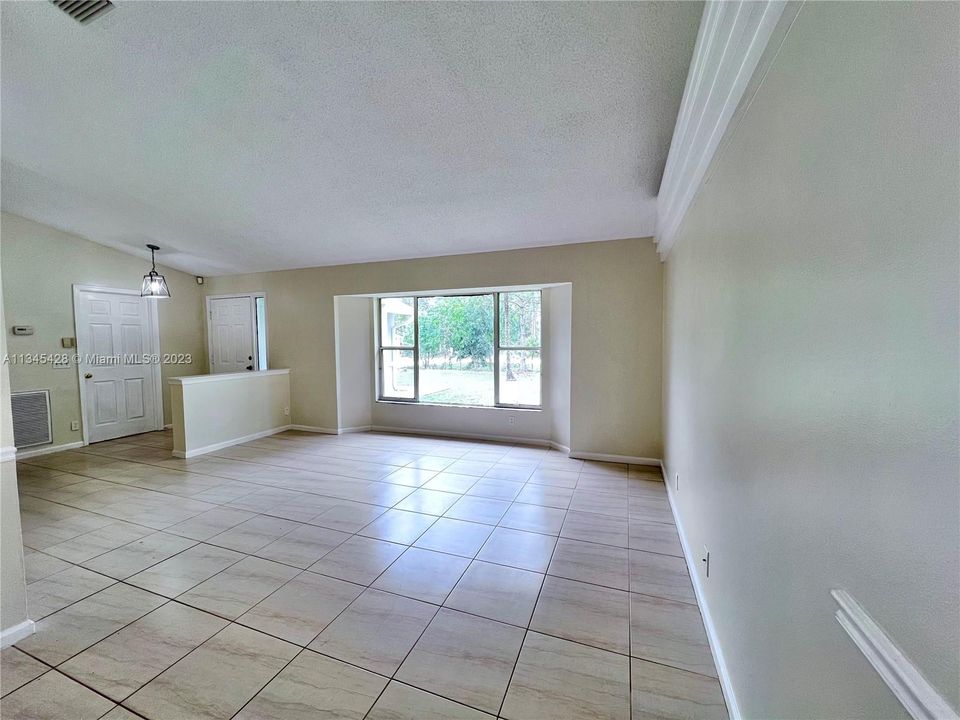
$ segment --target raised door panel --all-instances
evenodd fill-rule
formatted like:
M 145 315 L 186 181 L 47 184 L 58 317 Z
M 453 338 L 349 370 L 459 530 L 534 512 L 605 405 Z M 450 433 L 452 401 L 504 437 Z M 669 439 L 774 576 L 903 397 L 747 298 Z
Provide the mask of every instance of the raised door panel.
M 127 420 L 136 420 L 144 417 L 146 408 L 149 404 L 146 397 L 147 385 L 144 378 L 128 378 L 123 381 L 124 386 L 125 412 Z
M 117 391 L 117 381 L 108 378 L 108 380 L 96 381 L 92 383 L 94 391 L 93 396 L 93 408 L 95 424 L 99 426 L 116 423 L 121 418 L 120 395 Z
M 93 355 L 104 356 L 112 356 L 114 352 L 113 327 L 112 323 L 94 322 L 89 324 L 89 334 L 91 345 L 90 350 Z
M 144 339 L 143 337 L 144 327 L 138 324 L 131 324 L 123 323 L 120 328 L 120 334 L 121 348 L 124 358 L 124 364 L 139 364 L 142 360 L 142 356 L 144 352 Z

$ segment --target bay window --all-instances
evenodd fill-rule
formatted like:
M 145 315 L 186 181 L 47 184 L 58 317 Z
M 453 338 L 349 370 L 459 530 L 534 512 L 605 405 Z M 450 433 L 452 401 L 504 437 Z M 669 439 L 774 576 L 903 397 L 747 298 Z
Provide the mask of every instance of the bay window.
M 541 292 L 536 290 L 453 295 L 425 295 L 378 298 L 378 347 L 379 399 L 434 404 L 500 407 L 540 408 L 541 404 Z

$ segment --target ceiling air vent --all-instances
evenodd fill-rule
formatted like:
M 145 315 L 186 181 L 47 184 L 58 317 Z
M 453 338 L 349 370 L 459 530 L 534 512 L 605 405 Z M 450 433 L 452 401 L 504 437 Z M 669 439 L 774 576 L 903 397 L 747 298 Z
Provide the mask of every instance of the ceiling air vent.
M 114 7 L 113 3 L 108 0 L 51 0 L 51 2 L 76 20 L 82 24 L 86 24 L 103 15 Z

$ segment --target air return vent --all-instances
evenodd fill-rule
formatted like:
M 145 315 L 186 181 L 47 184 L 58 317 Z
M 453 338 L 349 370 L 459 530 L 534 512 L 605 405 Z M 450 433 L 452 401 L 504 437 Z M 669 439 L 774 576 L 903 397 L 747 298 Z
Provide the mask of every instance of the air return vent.
M 82 24 L 86 24 L 103 15 L 114 7 L 113 3 L 108 0 L 51 0 L 51 2 L 76 20 Z
M 49 391 L 45 390 L 27 392 L 11 393 L 11 399 L 14 439 L 14 445 L 18 449 L 52 442 L 50 418 Z

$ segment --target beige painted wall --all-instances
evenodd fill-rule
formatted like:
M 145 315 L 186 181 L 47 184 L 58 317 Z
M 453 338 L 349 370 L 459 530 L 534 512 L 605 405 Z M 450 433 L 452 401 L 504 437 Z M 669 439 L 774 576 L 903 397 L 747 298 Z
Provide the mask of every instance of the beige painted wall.
M 0 631 L 13 627 L 27 620 L 26 591 L 16 466 L 14 459 L 0 460 Z M 10 395 L 11 391 L 7 364 L 0 362 L 0 450 L 6 458 L 12 453 L 13 441 Z M 7 353 L 6 332 L 1 332 L 0 337 L 0 359 Z M 0 327 L 7 327 L 2 307 L 0 307 Z
M 72 285 L 78 283 L 139 290 L 142 275 L 149 269 L 147 260 L 129 255 L 8 213 L 0 214 L 0 242 L 2 249 L 3 305 L 10 324 L 34 325 L 36 334 L 29 336 L 12 336 L 8 327 L 4 326 L 10 353 L 65 353 L 60 344 L 61 337 L 75 337 Z M 161 353 L 190 353 L 194 361 L 187 365 L 164 365 L 162 369 L 165 424 L 170 422 L 169 396 L 166 380 L 174 376 L 207 372 L 207 349 L 204 331 L 202 294 L 192 275 L 161 267 L 171 290 L 171 299 L 158 301 Z M 72 421 L 82 421 L 76 368 L 56 369 L 49 365 L 10 365 L 11 384 L 14 391 L 44 389 L 51 390 L 54 445 L 82 441 L 82 432 L 69 429 Z
M 552 441 L 564 447 L 570 447 L 570 434 L 571 346 L 572 286 L 567 284 L 544 289 L 544 304 L 545 308 L 544 331 L 547 341 L 545 348 L 546 356 L 546 372 L 550 380 L 544 389 L 549 401 L 550 437 Z
M 571 443 L 573 450 L 645 457 L 661 457 L 660 401 L 662 268 L 653 245 L 647 238 L 424 259 L 315 268 L 238 276 L 211 278 L 205 290 L 209 294 L 262 290 L 266 292 L 271 365 L 290 368 L 294 424 L 335 428 L 337 417 L 333 297 L 339 295 L 572 282 L 571 365 Z M 506 414 L 500 414 L 498 422 L 508 428 Z
M 289 375 L 286 370 L 278 369 L 256 372 L 232 373 L 172 379 L 169 383 L 173 416 L 174 453 L 181 457 L 188 457 L 232 444 L 243 439 L 289 425 L 289 416 L 284 413 L 290 406 L 290 388 Z
M 340 297 L 335 299 L 337 357 L 338 424 L 336 428 L 345 429 L 368 428 L 372 423 L 372 408 L 374 403 L 373 298 Z
M 955 707 L 960 707 L 960 563 L 960 488 L 958 484 L 958 257 L 960 4 L 806 3 L 753 102 L 687 217 L 666 266 L 664 406 L 668 481 L 679 475 L 678 510 L 693 551 L 711 551 L 711 577 L 701 579 L 744 718 L 898 718 L 906 714 L 834 618 L 831 588 L 848 589 Z

